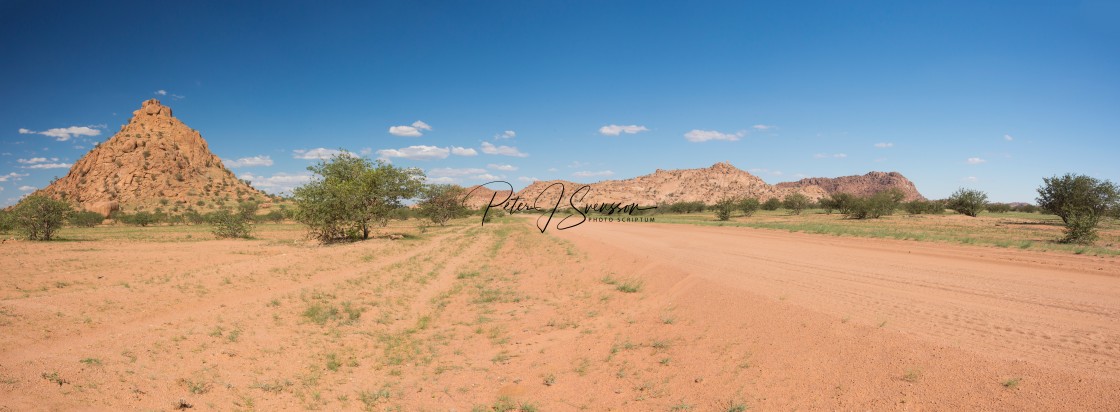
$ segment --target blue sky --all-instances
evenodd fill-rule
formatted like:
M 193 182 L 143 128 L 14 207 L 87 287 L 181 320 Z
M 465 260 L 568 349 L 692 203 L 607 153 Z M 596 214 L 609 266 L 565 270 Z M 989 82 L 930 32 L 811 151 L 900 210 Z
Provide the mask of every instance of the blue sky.
M 861 174 L 874 170 L 902 172 L 928 197 L 944 197 L 960 186 L 982 189 L 995 201 L 1032 201 L 1042 178 L 1071 171 L 1120 182 L 1120 74 L 1120 7 L 1109 1 L 766 2 L 528 1 L 447 2 L 401 1 L 322 5 L 305 2 L 2 2 L 0 7 L 0 190 L 0 204 L 12 204 L 32 188 L 44 186 L 98 141 L 109 138 L 147 98 L 158 98 L 200 133 L 237 174 L 272 192 L 300 183 L 319 149 L 346 149 L 425 169 L 434 180 L 474 185 L 499 176 L 521 187 L 533 178 L 585 181 L 634 177 L 662 169 L 706 167 L 725 160 L 772 183 L 808 177 Z

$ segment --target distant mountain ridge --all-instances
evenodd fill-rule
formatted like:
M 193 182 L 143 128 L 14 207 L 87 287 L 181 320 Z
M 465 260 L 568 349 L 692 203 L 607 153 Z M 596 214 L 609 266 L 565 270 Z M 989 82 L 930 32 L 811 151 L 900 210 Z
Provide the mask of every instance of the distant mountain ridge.
M 707 168 L 666 170 L 658 169 L 654 173 L 623 180 L 609 180 L 586 184 L 562 180 L 536 181 L 515 194 L 527 202 L 532 202 L 540 196 L 541 202 L 554 202 L 562 187 L 565 198 L 560 206 L 568 206 L 566 198 L 583 186 L 590 186 L 590 190 L 575 199 L 580 204 L 621 202 L 627 204 L 651 205 L 690 201 L 696 201 L 712 204 L 724 198 L 754 197 L 763 201 L 773 198 L 781 199 L 790 194 L 801 193 L 814 201 L 838 192 L 846 192 L 858 195 L 868 195 L 891 188 L 901 189 L 907 200 L 924 199 L 911 182 L 899 173 L 871 172 L 862 176 L 848 176 L 836 178 L 809 178 L 798 181 L 769 185 L 761 179 L 726 162 L 721 162 Z M 494 187 L 477 189 L 464 202 L 471 207 L 480 207 L 487 204 L 498 189 L 498 201 L 504 199 L 509 191 Z

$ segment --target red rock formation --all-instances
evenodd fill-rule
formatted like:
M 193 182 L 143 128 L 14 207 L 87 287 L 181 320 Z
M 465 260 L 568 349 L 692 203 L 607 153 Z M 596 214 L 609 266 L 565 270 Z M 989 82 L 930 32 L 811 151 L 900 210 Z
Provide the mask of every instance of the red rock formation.
M 170 208 L 175 204 L 203 209 L 214 208 L 219 199 L 233 202 L 251 198 L 263 199 L 266 195 L 235 177 L 209 149 L 206 142 L 199 133 L 172 116 L 172 110 L 154 99 L 143 102 L 141 108 L 133 113 L 133 117 L 113 137 L 98 145 L 74 164 L 67 175 L 36 192 L 69 201 L 82 208 L 107 215 L 116 208 L 128 211 L 143 207 L 156 207 L 163 198 Z M 196 206 L 200 199 L 206 206 Z

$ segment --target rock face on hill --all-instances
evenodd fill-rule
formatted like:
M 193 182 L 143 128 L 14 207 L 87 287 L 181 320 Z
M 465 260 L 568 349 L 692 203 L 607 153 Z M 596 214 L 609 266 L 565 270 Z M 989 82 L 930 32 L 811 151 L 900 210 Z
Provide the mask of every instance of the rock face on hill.
M 117 209 L 128 211 L 161 207 L 167 209 L 192 207 L 201 210 L 216 208 L 219 203 L 250 199 L 262 200 L 267 196 L 234 176 L 210 150 L 198 131 L 192 129 L 173 116 L 171 108 L 163 105 L 158 100 L 153 99 L 142 102 L 142 107 L 133 113 L 133 117 L 111 138 L 97 146 L 74 164 L 66 175 L 36 193 L 69 201 L 79 207 L 107 215 Z
M 811 187 L 819 187 L 830 195 L 834 193 L 847 193 L 859 196 L 869 196 L 884 190 L 895 188 L 902 191 L 905 201 L 925 200 L 911 181 L 898 172 L 882 172 L 874 171 L 861 176 L 857 175 L 832 178 L 825 178 L 819 177 L 802 179 L 795 182 L 778 183 L 776 187 L 791 189 Z
M 587 184 L 562 180 L 538 181 L 515 193 L 526 203 L 538 202 L 537 206 L 550 207 L 563 192 L 561 207 L 567 207 L 570 196 L 584 186 L 589 186 L 590 190 L 575 197 L 578 205 L 598 203 L 636 203 L 643 206 L 689 201 L 698 201 L 711 204 L 725 198 L 756 197 L 762 202 L 772 198 L 782 198 L 793 193 L 800 193 L 815 201 L 836 192 L 846 192 L 858 195 L 868 195 L 893 187 L 901 189 L 908 200 L 924 199 L 909 180 L 897 173 L 870 172 L 866 175 L 835 178 L 814 178 L 793 182 L 770 185 L 759 178 L 728 163 L 718 163 L 710 167 L 697 169 L 658 170 L 651 174 L 623 180 L 610 180 Z M 470 207 L 475 208 L 487 205 L 495 191 L 485 188 L 479 188 L 464 202 Z M 504 199 L 509 191 L 499 191 L 497 201 Z

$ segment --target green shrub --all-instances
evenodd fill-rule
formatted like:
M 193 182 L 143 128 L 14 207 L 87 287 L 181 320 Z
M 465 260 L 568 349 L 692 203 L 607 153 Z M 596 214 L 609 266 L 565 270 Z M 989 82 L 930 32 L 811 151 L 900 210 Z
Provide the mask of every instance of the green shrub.
M 251 220 L 243 211 L 233 212 L 223 209 L 210 214 L 210 222 L 213 226 L 212 232 L 218 239 L 231 238 L 249 238 L 253 229 Z
M 115 219 L 122 223 L 145 227 L 159 222 L 162 214 L 159 215 L 144 211 L 140 211 L 132 214 L 119 213 Z
M 71 225 L 79 227 L 93 227 L 101 223 L 105 218 L 99 213 L 88 211 L 81 211 L 72 213 L 71 213 L 67 220 Z
M 762 210 L 773 211 L 779 209 L 782 205 L 782 201 L 775 197 L 773 197 L 764 202 L 761 206 Z
M 718 220 L 722 221 L 726 221 L 730 219 L 732 211 L 736 208 L 736 203 L 733 199 L 729 198 L 725 198 L 717 202 L 714 207 L 716 216 Z
M 749 217 L 753 215 L 759 209 L 761 205 L 758 199 L 753 197 L 749 197 L 743 199 L 739 202 L 738 207 L 744 214 L 745 216 Z
M 989 213 L 1006 213 L 1012 211 L 1012 207 L 1010 204 L 1002 203 L 989 203 L 986 208 Z
M 809 198 L 802 194 L 798 193 L 794 193 L 786 196 L 782 203 L 784 208 L 788 210 L 790 214 L 795 215 L 801 214 L 803 210 L 807 208 L 810 204 Z
M 14 229 L 11 213 L 0 209 L 0 233 L 6 233 Z
M 1096 228 L 1102 218 L 1115 217 L 1120 207 L 1120 190 L 1112 181 L 1098 179 L 1083 175 L 1068 174 L 1058 177 L 1044 178 L 1044 184 L 1038 190 L 1039 196 L 1037 200 L 1040 208 L 1060 217 L 1066 225 L 1066 236 L 1060 241 L 1068 243 L 1090 243 L 1097 239 Z
M 464 189 L 456 185 L 442 184 L 426 185 L 423 191 L 423 199 L 418 205 L 418 214 L 429 219 L 434 223 L 442 226 L 449 220 L 467 215 L 469 211 L 463 203 L 464 198 L 466 194 Z
M 882 218 L 882 216 L 891 215 L 895 212 L 900 205 L 903 196 L 900 190 L 894 189 L 890 189 L 875 194 L 869 197 L 864 197 L 846 196 L 841 203 L 842 205 L 841 212 L 853 219 Z
M 987 206 L 987 194 L 978 190 L 960 188 L 949 197 L 946 206 L 950 209 L 968 216 L 975 217 Z
M 938 200 L 931 201 L 919 200 L 915 200 L 904 204 L 903 206 L 907 213 L 914 214 L 943 214 L 945 209 L 945 202 Z
M 27 240 L 36 240 L 49 241 L 62 226 L 64 221 L 71 212 L 71 208 L 68 203 L 39 195 L 33 195 L 25 198 L 16 205 L 12 210 L 11 218 L 13 227 L 20 232 Z

